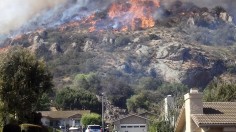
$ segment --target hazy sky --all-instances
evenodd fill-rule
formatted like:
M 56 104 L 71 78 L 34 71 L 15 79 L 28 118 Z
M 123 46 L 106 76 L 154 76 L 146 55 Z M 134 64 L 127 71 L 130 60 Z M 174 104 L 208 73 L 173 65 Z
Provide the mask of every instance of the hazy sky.
M 34 15 L 42 10 L 46 8 L 50 8 L 50 7 L 54 6 L 59 3 L 61 3 L 65 0 L 0 0 L 0 33 L 4 33 L 8 32 L 12 29 L 16 28 L 20 26 L 26 22 Z

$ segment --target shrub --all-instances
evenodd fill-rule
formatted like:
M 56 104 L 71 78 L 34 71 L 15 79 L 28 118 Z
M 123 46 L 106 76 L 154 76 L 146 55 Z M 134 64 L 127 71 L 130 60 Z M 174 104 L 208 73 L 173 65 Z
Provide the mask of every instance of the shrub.
M 87 127 L 85 126 L 93 124 L 99 125 L 102 124 L 101 120 L 101 116 L 100 115 L 95 113 L 90 113 L 92 114 L 87 114 L 82 116 L 81 120 L 81 124 L 82 122 L 83 126 Z
M 8 124 L 3 127 L 3 132 L 21 132 L 21 129 L 18 125 L 14 124 Z
M 227 71 L 232 74 L 236 74 L 236 65 L 231 65 L 227 67 Z
M 157 40 L 162 39 L 160 37 L 154 34 L 150 34 L 149 36 L 150 40 Z
M 117 38 L 116 37 L 115 43 L 115 47 L 119 47 L 124 46 L 131 42 L 132 41 L 128 38 L 130 37 L 125 36 L 121 36 Z
M 43 128 L 42 127 L 38 125 L 28 124 L 21 124 L 20 126 L 22 131 L 27 132 L 42 132 L 43 130 Z
M 212 13 L 217 14 L 215 15 L 219 16 L 221 12 L 226 12 L 226 11 L 223 7 L 219 6 L 217 6 L 212 9 Z

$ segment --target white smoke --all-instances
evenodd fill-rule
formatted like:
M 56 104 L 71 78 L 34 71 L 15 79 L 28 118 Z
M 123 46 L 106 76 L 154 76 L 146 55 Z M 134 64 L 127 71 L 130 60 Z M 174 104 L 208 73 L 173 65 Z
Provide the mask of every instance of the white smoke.
M 46 27 L 44 28 L 50 27 L 54 27 L 54 26 L 62 24 L 71 20 L 77 20 L 89 15 L 96 11 L 104 10 L 110 3 L 115 0 L 36 0 L 0 0 L 0 35 L 12 31 L 14 32 L 11 34 L 19 34 L 17 33 L 33 30 L 39 28 Z M 84 7 L 86 9 L 84 12 L 80 9 Z
M 47 26 L 44 28 L 51 27 L 67 22 L 71 20 L 78 20 L 89 15 L 94 12 L 99 11 L 106 9 L 108 5 L 115 1 L 120 1 L 118 0 L 0 0 L 0 35 L 4 33 L 9 33 L 10 31 L 14 31 L 18 28 L 18 32 L 31 30 L 42 27 L 46 25 Z M 185 2 L 192 2 L 198 6 L 212 8 L 216 6 L 221 6 L 228 10 L 229 10 L 235 14 L 236 12 L 236 8 L 232 8 L 236 5 L 236 0 L 179 0 Z M 164 4 L 168 5 L 177 0 L 159 0 Z M 84 12 L 81 8 L 85 9 Z
M 21 26 L 25 23 L 31 18 L 42 10 L 50 8 L 65 1 L 65 0 L 23 0 L 1 0 L 0 3 L 0 34 L 2 33 L 6 33 L 17 28 Z

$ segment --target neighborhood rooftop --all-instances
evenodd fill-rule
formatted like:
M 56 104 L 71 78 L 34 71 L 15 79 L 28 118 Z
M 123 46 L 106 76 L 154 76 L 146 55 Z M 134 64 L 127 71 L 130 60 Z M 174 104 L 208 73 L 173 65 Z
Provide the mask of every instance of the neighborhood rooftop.
M 236 102 L 203 102 L 203 114 L 194 114 L 193 113 L 192 118 L 194 121 L 198 126 L 209 125 L 224 125 L 228 124 L 229 125 L 236 125 Z
M 43 117 L 47 117 L 57 119 L 69 118 L 75 115 L 81 114 L 79 115 L 89 114 L 90 112 L 90 110 L 75 110 L 73 111 L 40 111 L 39 110 L 40 114 L 41 112 Z
M 196 130 L 199 131 L 206 131 L 210 132 L 221 131 L 226 131 L 230 130 L 231 131 L 235 131 L 236 121 L 236 102 L 202 102 L 202 93 L 200 93 L 196 90 L 190 90 L 190 93 L 189 93 L 184 96 L 185 98 L 185 102 L 180 112 L 175 128 L 175 132 L 181 132 L 186 130 L 187 131 L 192 132 Z

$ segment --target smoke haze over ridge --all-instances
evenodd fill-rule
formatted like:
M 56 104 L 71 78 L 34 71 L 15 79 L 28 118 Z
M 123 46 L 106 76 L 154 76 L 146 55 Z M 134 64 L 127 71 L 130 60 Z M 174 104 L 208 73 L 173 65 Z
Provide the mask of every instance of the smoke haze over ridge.
M 92 12 L 103 9 L 108 6 L 112 2 L 116 0 L 37 0 L 39 1 L 33 0 L 1 0 L 0 3 L 0 34 L 8 33 L 13 30 L 17 29 L 22 26 L 27 27 L 31 27 L 37 28 L 37 26 L 49 25 L 53 26 L 65 22 L 70 19 L 74 16 L 80 14 L 79 16 L 83 17 L 84 16 L 89 15 L 88 12 Z M 236 7 L 236 0 L 180 0 L 186 2 L 192 2 L 198 6 L 203 7 L 207 7 L 211 8 L 217 6 L 221 6 L 232 12 L 231 14 L 236 14 L 236 9 L 233 7 Z M 160 0 L 167 4 L 169 4 L 177 0 Z M 82 7 L 87 7 L 86 12 L 87 13 L 81 12 L 79 9 Z M 72 19 L 80 19 L 78 16 Z M 38 24 L 34 25 L 36 21 Z M 55 16 L 53 15 L 58 14 Z
M 19 28 L 23 26 L 23 28 L 36 28 L 41 25 L 46 25 L 48 24 L 53 26 L 59 24 L 61 24 L 61 22 L 71 18 L 73 15 L 77 15 L 81 12 L 81 16 L 89 15 L 84 13 L 79 11 L 80 8 L 84 7 L 88 7 L 86 13 L 96 11 L 94 10 L 99 10 L 104 9 L 108 5 L 114 0 L 42 0 L 38 1 L 32 0 L 1 0 L 0 3 L 0 19 L 1 17 L 0 26 L 0 35 L 5 33 L 5 34 L 10 32 L 11 31 Z M 33 24 L 38 23 L 35 25 Z
M 0 33 L 6 33 L 13 29 L 17 28 L 21 26 L 25 23 L 36 14 L 45 9 L 53 7 L 58 4 L 64 2 L 64 0 L 36 0 L 38 1 L 32 0 L 1 0 L 0 3 L 0 19 L 1 17 L 0 24 L 0 29 L 1 29 Z

